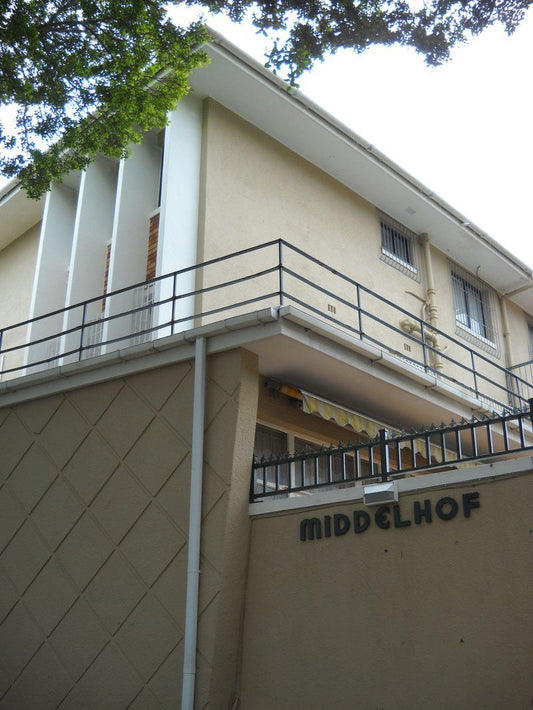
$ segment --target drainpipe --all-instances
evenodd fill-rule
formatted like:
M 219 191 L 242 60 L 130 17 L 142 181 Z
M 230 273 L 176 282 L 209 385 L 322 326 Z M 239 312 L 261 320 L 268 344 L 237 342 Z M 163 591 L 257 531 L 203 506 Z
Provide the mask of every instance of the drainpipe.
M 504 350 L 505 364 L 507 369 L 510 366 L 512 361 L 511 356 L 511 334 L 509 326 L 507 303 L 507 299 L 501 296 L 500 301 L 501 311 L 503 331 Z
M 507 303 L 507 299 L 504 297 L 500 297 L 500 308 L 502 323 L 504 350 L 504 359 L 507 372 L 507 385 L 510 391 L 515 395 L 517 382 L 508 369 L 510 366 L 512 361 L 511 356 L 511 333 L 509 325 Z M 518 404 L 514 397 L 512 399 L 515 405 Z
M 433 272 L 429 237 L 427 233 L 421 234 L 421 240 L 424 258 L 427 281 L 428 317 L 430 325 L 437 328 L 438 322 L 438 312 L 436 300 L 436 292 Z M 442 370 L 443 366 L 442 360 L 438 353 L 433 353 L 434 357 L 433 367 L 438 371 Z M 433 334 L 434 338 L 433 345 L 436 351 L 440 349 L 436 334 Z
M 198 614 L 198 597 L 199 581 L 202 492 L 205 400 L 206 378 L 206 338 L 197 338 L 195 342 L 195 354 L 193 410 L 191 466 L 188 550 L 187 590 L 186 599 L 182 699 L 181 710 L 193 710 L 194 702 L 196 667 L 196 653 Z

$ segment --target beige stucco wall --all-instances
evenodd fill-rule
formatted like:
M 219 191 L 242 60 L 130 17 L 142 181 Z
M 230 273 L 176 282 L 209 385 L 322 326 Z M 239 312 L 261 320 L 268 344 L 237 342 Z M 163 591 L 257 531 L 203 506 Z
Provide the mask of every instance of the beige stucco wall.
M 0 328 L 28 320 L 31 300 L 38 246 L 40 225 L 37 224 L 0 252 Z M 2 348 L 15 347 L 24 343 L 26 336 L 26 329 L 16 329 L 6 334 L 2 344 Z M 20 352 L 6 354 L 3 365 L 4 369 L 15 367 L 24 361 Z
M 501 319 L 500 304 L 497 294 L 493 293 L 492 302 L 493 310 L 491 314 L 492 324 L 496 334 L 495 341 L 496 349 L 487 348 L 463 331 L 457 328 L 455 317 L 455 307 L 452 288 L 451 269 L 451 262 L 445 254 L 434 248 L 431 253 L 436 292 L 435 297 L 438 309 L 438 328 L 450 337 L 440 336 L 441 347 L 445 349 L 445 356 L 443 360 L 443 373 L 454 381 L 461 383 L 475 391 L 476 383 L 486 395 L 507 405 L 505 389 L 507 385 L 505 374 L 502 368 L 506 367 Z M 475 382 L 470 370 L 472 363 L 470 351 L 474 352 L 475 370 L 488 379 L 480 378 Z M 524 335 L 518 323 L 513 323 L 513 331 L 516 339 L 524 339 Z M 454 359 L 455 363 L 446 358 Z M 490 384 L 489 380 L 497 384 Z
M 60 707 L 65 709 L 176 708 L 180 705 L 183 654 L 193 380 L 193 363 L 185 362 L 0 410 L 0 581 L 0 695 L 2 707 L 37 710 Z M 196 708 L 232 707 L 240 637 L 249 527 L 248 496 L 257 400 L 256 358 L 245 351 L 233 351 L 208 358 L 206 406 Z
M 413 501 L 431 500 L 433 522 L 383 530 L 373 522 L 365 532 L 300 542 L 300 523 L 303 519 L 341 513 L 351 517 L 354 510 L 366 510 L 361 502 L 291 512 L 253 519 L 245 615 L 240 707 L 246 710 L 307 710 L 373 708 L 396 710 L 419 708 L 485 710 L 524 710 L 530 706 L 533 689 L 533 664 L 531 579 L 532 575 L 530 502 L 533 474 L 478 484 L 402 495 L 400 503 L 402 518 L 413 518 Z M 478 491 L 480 507 L 467 518 L 461 513 L 446 522 L 435 515 L 435 502 L 447 495 L 461 502 L 462 494 Z M 373 517 L 377 508 L 366 508 Z
M 522 363 L 530 359 L 528 332 L 528 323 L 533 324 L 533 318 L 527 318 L 522 310 L 506 299 L 506 307 L 509 324 L 509 330 L 511 334 L 510 341 L 511 361 L 511 365 Z
M 308 303 L 313 313 L 346 325 L 345 331 L 362 329 L 368 342 L 385 344 L 399 356 L 424 361 L 418 334 L 412 338 L 394 330 L 406 316 L 395 307 L 400 306 L 417 317 L 429 317 L 423 306 L 427 296 L 426 272 L 422 250 L 418 249 L 419 279 L 413 279 L 382 260 L 379 214 L 375 207 L 320 170 L 212 100 L 205 103 L 198 261 L 208 260 L 281 237 L 332 267 L 333 271 L 315 265 L 283 248 L 283 263 L 307 280 L 308 284 L 285 272 L 282 287 L 289 296 L 285 301 L 305 310 Z M 505 374 L 499 367 L 503 365 L 499 305 L 496 298 L 495 326 L 498 331 L 498 352 L 491 352 L 457 335 L 449 260 L 445 254 L 432 247 L 431 251 L 437 294 L 439 328 L 461 344 L 440 336 L 440 347 L 460 365 L 442 357 L 442 370 L 451 385 L 466 384 L 465 393 L 472 394 L 476 384 L 467 369 L 471 367 L 470 348 L 481 356 L 476 358 L 476 370 L 505 388 Z M 258 300 L 231 311 L 231 315 L 278 304 L 279 276 L 276 271 L 267 275 L 207 293 L 197 305 L 197 312 L 206 312 L 270 293 L 269 299 Z M 211 266 L 199 273 L 198 287 L 208 287 L 261 271 L 278 264 L 278 247 L 274 247 Z M 356 312 L 350 305 L 357 302 L 356 287 L 339 276 L 343 274 L 391 301 L 389 305 L 361 289 L 360 304 L 365 312 L 360 323 Z M 507 404 L 505 390 L 479 379 L 487 396 Z M 217 311 L 203 319 L 202 323 L 226 317 L 229 312 Z M 332 293 L 323 293 L 314 288 L 315 283 Z M 427 352 L 428 364 L 435 365 L 433 355 Z
M 204 147 L 200 229 L 199 260 L 206 260 L 281 237 L 341 272 L 388 297 L 419 314 L 424 286 L 381 260 L 381 240 L 378 214 L 374 206 L 254 127 L 212 101 L 207 101 L 204 114 Z M 328 315 L 328 303 L 336 308 L 336 318 L 357 327 L 354 310 L 342 304 L 337 295 L 353 304 L 356 298 L 355 287 L 331 272 L 306 262 L 285 249 L 283 262 L 313 283 L 320 283 L 335 295 L 320 294 L 309 286 L 285 273 L 284 286 L 286 291 L 311 304 L 321 313 Z M 278 258 L 277 246 L 269 250 L 206 270 L 203 286 L 275 265 Z M 277 273 L 256 282 L 226 290 L 223 297 L 218 293 L 207 296 L 204 303 L 220 305 L 221 298 L 228 303 L 235 302 L 245 294 L 276 291 L 278 282 Z M 363 307 L 390 322 L 399 322 L 401 315 L 363 295 Z M 365 327 L 378 335 L 382 327 L 366 319 Z M 399 341 L 393 346 L 402 349 L 404 338 L 388 332 L 388 338 Z M 271 304 L 258 301 L 257 308 Z

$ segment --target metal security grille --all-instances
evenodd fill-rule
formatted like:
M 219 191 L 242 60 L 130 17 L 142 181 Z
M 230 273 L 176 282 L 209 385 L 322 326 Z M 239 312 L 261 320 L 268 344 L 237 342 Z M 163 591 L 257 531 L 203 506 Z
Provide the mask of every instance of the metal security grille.
M 102 351 L 101 342 L 102 344 L 103 334 L 104 318 L 103 314 L 99 314 L 99 315 L 89 320 L 84 330 L 83 346 L 82 359 L 84 359 L 100 355 Z
M 382 216 L 380 220 L 382 259 L 412 278 L 418 279 L 419 274 L 416 236 L 404 227 L 390 218 Z
M 140 287 L 135 291 L 134 298 L 134 310 L 132 313 L 132 332 L 133 336 L 130 344 L 135 345 L 149 341 L 152 337 L 152 327 L 154 303 L 154 285 L 151 283 Z
M 382 244 L 382 249 L 394 257 L 412 266 L 411 246 L 409 239 L 388 225 L 383 223 L 381 224 Z
M 452 264 L 451 276 L 457 328 L 458 334 L 469 339 L 473 339 L 485 348 L 493 351 L 497 349 L 496 339 L 495 317 L 492 294 L 490 289 L 481 281 L 456 265 Z

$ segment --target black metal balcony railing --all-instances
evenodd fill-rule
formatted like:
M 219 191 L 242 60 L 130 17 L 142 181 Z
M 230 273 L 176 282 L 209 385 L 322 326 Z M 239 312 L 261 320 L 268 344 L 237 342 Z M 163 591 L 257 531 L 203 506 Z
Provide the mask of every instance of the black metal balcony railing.
M 253 461 L 250 500 L 254 502 L 268 497 L 316 491 L 327 488 L 352 486 L 356 483 L 374 480 L 383 482 L 418 472 L 450 469 L 465 463 L 506 455 L 517 455 L 533 449 L 533 398 L 524 409 L 500 415 L 486 416 L 449 424 L 391 436 L 383 428 L 375 438 L 363 443 L 314 448 L 308 447 L 302 452 Z
M 130 347 L 147 340 L 155 340 L 197 326 L 217 322 L 261 308 L 292 305 L 325 323 L 336 327 L 357 341 L 376 347 L 391 356 L 393 361 L 430 375 L 457 391 L 481 401 L 490 410 L 524 406 L 533 394 L 533 382 L 528 375 L 531 363 L 523 363 L 518 369 L 506 369 L 499 364 L 498 359 L 431 325 L 426 321 L 325 263 L 283 240 L 278 239 L 224 256 L 60 309 L 0 330 L 0 379 L 7 379 Z

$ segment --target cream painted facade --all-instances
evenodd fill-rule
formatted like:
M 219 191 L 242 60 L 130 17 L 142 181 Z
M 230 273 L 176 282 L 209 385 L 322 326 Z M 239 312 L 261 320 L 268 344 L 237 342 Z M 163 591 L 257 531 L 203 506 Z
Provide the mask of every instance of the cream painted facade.
M 34 226 L 0 252 L 0 288 L 1 292 L 0 305 L 0 323 L 9 324 L 25 321 L 29 318 L 31 299 L 31 286 L 34 274 L 37 255 L 39 232 L 38 226 Z M 3 345 L 11 347 L 25 343 L 25 330 L 19 329 L 7 336 Z M 16 354 L 0 356 L 1 361 L 0 368 L 8 368 L 14 364 L 22 363 L 20 357 Z
M 165 130 L 151 132 L 126 162 L 100 159 L 33 204 L 12 184 L 0 194 L 0 577 L 0 709 L 272 709 L 285 708 L 526 708 L 533 696 L 533 668 L 529 499 L 532 475 L 533 422 L 493 431 L 495 445 L 508 444 L 506 456 L 491 456 L 488 439 L 464 462 L 431 469 L 434 438 L 413 472 L 395 477 L 400 499 L 376 520 L 377 508 L 364 503 L 364 489 L 377 482 L 384 459 L 361 452 L 366 479 L 251 501 L 253 455 L 270 455 L 259 445 L 261 432 L 283 451 L 364 441 L 368 430 L 397 432 L 525 409 L 533 395 L 533 277 L 529 269 L 403 170 L 219 37 L 208 47 L 212 63 L 191 76 L 191 94 L 175 109 Z M 367 424 L 351 430 L 304 410 L 304 393 Z M 369 529 L 353 532 L 368 517 Z
M 353 511 L 370 511 L 359 500 L 253 517 L 245 615 L 241 701 L 243 707 L 260 710 L 281 709 L 422 708 L 527 708 L 531 694 L 531 555 L 530 508 L 532 478 L 530 473 L 489 482 L 461 483 L 447 487 L 405 492 L 400 501 L 401 522 L 410 526 L 379 529 L 373 520 L 366 531 L 353 534 Z M 352 528 L 342 535 L 302 542 L 299 537 L 302 520 L 345 515 Z M 445 497 L 458 501 L 460 510 L 453 520 L 442 520 L 435 514 L 436 504 Z M 415 525 L 413 505 L 427 502 L 433 518 Z M 462 496 L 472 494 L 479 505 L 466 519 L 462 509 Z

